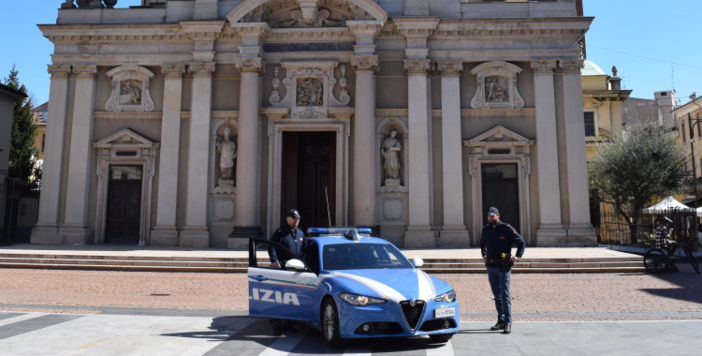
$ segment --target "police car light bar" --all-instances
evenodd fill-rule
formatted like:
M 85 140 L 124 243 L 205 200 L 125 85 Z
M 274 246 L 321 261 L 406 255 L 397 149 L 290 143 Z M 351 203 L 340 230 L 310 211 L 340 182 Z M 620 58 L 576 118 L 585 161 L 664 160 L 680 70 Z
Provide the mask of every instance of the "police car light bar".
M 343 235 L 349 232 L 349 230 L 357 230 L 361 234 L 371 234 L 372 230 L 369 228 L 342 227 L 334 227 L 326 228 L 316 227 L 312 227 L 307 229 L 307 234 L 320 234 L 339 235 Z

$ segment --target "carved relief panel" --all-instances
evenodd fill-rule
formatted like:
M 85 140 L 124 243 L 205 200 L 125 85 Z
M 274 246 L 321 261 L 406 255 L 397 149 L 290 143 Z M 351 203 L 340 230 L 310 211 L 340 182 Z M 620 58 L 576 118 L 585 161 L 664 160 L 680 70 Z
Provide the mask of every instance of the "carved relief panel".
M 364 10 L 356 5 L 345 0 L 272 0 L 257 7 L 244 16 L 241 21 L 244 22 L 266 22 L 272 28 L 301 28 L 324 27 L 342 27 L 346 25 L 346 21 L 351 20 L 373 20 L 374 18 Z
M 477 88 L 476 93 L 471 102 L 472 108 L 476 109 L 507 108 L 511 109 L 524 107 L 524 101 L 518 91 L 517 84 L 518 76 L 522 71 L 522 69 L 512 64 L 504 62 L 490 62 L 479 65 L 470 72 L 477 77 Z
M 339 98 L 335 97 L 332 91 L 337 82 L 334 73 L 336 67 L 338 67 L 338 62 L 283 62 L 282 66 L 286 71 L 286 77 L 281 81 L 285 88 L 285 94 L 281 99 L 279 88 L 281 84 L 280 69 L 277 65 L 274 69 L 274 77 L 272 81 L 273 89 L 269 98 L 269 103 L 275 108 L 290 108 L 290 117 L 294 119 L 322 119 L 327 117 L 328 108 L 347 107 L 350 101 L 350 97 L 347 89 L 348 81 L 346 77 L 347 67 L 341 64 L 341 71 L 342 77 L 337 81 L 341 88 Z
M 112 92 L 105 106 L 106 111 L 125 112 L 131 111 L 136 112 L 144 112 L 153 111 L 155 106 L 150 94 L 150 79 L 154 77 L 153 73 L 144 67 L 132 65 L 128 65 L 112 69 L 106 74 L 112 79 Z

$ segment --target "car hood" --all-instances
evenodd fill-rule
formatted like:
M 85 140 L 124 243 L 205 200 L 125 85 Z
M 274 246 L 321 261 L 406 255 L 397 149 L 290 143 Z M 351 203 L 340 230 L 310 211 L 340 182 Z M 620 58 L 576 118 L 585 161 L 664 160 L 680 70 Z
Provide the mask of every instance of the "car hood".
M 437 287 L 434 279 L 422 271 L 415 269 L 383 269 L 381 270 L 374 269 L 370 270 L 355 270 L 333 271 L 324 276 L 328 278 L 333 277 L 351 280 L 362 285 L 378 294 L 382 298 L 392 300 L 398 303 L 404 300 L 418 299 L 423 300 L 428 300 L 437 295 Z M 442 287 L 446 285 L 442 280 Z

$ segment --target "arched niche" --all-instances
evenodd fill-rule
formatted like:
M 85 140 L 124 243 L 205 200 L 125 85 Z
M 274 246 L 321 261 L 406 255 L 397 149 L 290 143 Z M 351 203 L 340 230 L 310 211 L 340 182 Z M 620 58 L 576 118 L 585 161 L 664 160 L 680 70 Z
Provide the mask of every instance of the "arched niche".
M 224 118 L 216 121 L 212 126 L 210 145 L 210 172 L 212 172 L 212 182 L 211 186 L 216 193 L 233 193 L 233 187 L 235 186 L 236 178 L 236 160 L 234 158 L 232 176 L 234 184 L 231 187 L 220 184 L 221 172 L 220 165 L 221 155 L 217 149 L 217 143 L 222 142 L 224 139 L 226 127 L 230 129 L 230 141 L 234 142 L 238 150 L 238 120 L 231 118 Z
M 244 22 L 267 23 L 272 28 L 307 27 L 340 27 L 345 26 L 345 21 L 361 21 L 378 20 L 385 24 L 388 17 L 387 12 L 372 0 L 244 0 L 227 13 L 226 17 L 230 23 Z
M 376 180 L 379 192 L 404 192 L 406 189 L 406 182 L 408 162 L 408 157 L 407 153 L 408 145 L 408 126 L 405 120 L 400 117 L 387 117 L 380 120 L 376 126 L 376 153 L 378 172 Z M 384 166 L 385 162 L 381 150 L 385 141 L 390 137 L 393 130 L 397 132 L 396 138 L 401 142 L 401 150 L 398 157 L 401 165 L 400 170 L 400 180 L 388 180 Z
M 110 97 L 105 105 L 105 111 L 124 112 L 149 112 L 154 110 L 155 106 L 150 93 L 150 80 L 155 76 L 153 72 L 143 67 L 135 65 L 126 65 L 112 69 L 106 73 L 111 78 L 112 90 Z

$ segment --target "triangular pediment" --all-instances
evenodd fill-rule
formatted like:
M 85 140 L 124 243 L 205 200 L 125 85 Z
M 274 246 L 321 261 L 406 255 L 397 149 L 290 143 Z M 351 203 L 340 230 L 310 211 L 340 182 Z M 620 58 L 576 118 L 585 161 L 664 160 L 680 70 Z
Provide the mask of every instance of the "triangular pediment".
M 469 140 L 464 140 L 464 146 L 479 146 L 495 144 L 516 145 L 514 144 L 523 145 L 530 145 L 534 143 L 534 141 L 519 134 L 500 125 L 494 127 Z
M 94 147 L 99 148 L 107 148 L 117 146 L 127 146 L 147 148 L 154 147 L 158 147 L 159 143 L 154 141 L 143 135 L 131 129 L 123 129 L 101 140 L 94 143 Z

